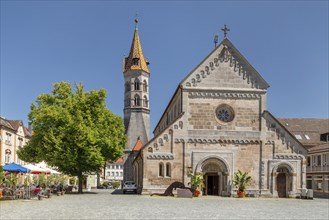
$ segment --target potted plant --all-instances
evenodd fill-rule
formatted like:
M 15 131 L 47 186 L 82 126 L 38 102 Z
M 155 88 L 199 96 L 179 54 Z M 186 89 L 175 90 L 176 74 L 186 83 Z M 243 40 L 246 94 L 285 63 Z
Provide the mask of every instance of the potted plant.
M 191 179 L 191 182 L 187 183 L 192 186 L 191 187 L 193 194 L 193 196 L 197 197 L 201 195 L 202 189 L 204 186 L 203 174 L 200 172 L 196 172 L 194 173 L 190 173 L 189 175 Z
M 246 186 L 250 184 L 252 179 L 251 176 L 249 176 L 247 172 L 243 172 L 240 170 L 238 170 L 238 171 L 234 173 L 234 178 L 233 182 L 234 184 L 238 189 L 237 194 L 239 198 L 244 197 L 245 195 L 245 190 Z

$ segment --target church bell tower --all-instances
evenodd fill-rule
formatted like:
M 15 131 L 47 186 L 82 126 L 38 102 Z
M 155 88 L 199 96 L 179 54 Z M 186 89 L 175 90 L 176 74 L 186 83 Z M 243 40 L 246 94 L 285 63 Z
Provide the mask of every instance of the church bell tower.
M 127 143 L 125 149 L 125 154 L 124 175 L 123 177 L 124 181 L 130 180 L 134 180 L 132 163 L 135 156 L 134 151 L 134 147 L 136 143 L 141 141 L 144 144 L 148 142 L 150 138 L 150 123 L 149 84 L 150 72 L 148 68 L 149 62 L 144 56 L 138 32 L 138 20 L 135 18 L 135 29 L 129 56 L 124 58 L 123 63 L 124 89 L 124 121 L 125 131 L 127 135 Z

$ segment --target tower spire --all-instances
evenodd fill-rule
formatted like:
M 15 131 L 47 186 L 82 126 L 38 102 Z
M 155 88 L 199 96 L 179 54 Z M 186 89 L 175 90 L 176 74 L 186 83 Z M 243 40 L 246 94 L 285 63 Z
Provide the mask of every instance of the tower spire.
M 149 63 L 147 59 L 145 59 L 142 49 L 142 48 L 138 32 L 138 21 L 137 16 L 136 14 L 135 23 L 135 28 L 134 35 L 130 51 L 128 57 L 125 57 L 124 60 L 123 71 L 124 73 L 129 70 L 142 70 L 148 73 L 150 73 L 148 67 Z

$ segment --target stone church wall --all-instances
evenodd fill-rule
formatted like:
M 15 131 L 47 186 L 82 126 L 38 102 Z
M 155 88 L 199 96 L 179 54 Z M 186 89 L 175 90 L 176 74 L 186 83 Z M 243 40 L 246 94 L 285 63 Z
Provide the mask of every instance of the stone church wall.
M 188 106 L 188 113 L 189 129 L 193 129 L 196 130 L 200 129 L 211 130 L 226 130 L 230 131 L 234 130 L 255 131 L 259 130 L 259 100 L 257 99 L 244 100 L 228 99 L 220 100 L 222 99 L 190 99 Z M 215 111 L 220 104 L 226 104 L 232 107 L 235 115 L 233 121 L 228 123 L 222 123 L 216 118 Z

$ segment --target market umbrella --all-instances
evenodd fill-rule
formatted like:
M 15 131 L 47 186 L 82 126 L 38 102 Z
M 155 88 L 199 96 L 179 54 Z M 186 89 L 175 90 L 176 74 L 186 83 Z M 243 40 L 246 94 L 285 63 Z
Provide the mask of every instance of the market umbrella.
M 28 164 L 23 166 L 28 169 L 29 169 L 31 174 L 50 174 L 51 172 L 47 170 L 36 166 L 32 164 Z
M 21 172 L 23 173 L 27 173 L 31 171 L 31 170 L 27 168 L 22 166 L 15 163 L 10 163 L 12 164 L 8 164 L 4 166 L 3 165 L 3 170 L 8 172 L 15 173 Z
M 55 170 L 45 167 L 46 168 L 42 168 L 50 172 L 50 174 L 61 174 L 61 173 Z

